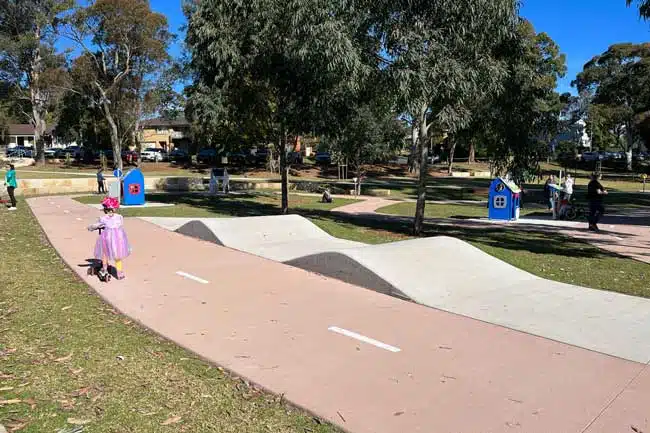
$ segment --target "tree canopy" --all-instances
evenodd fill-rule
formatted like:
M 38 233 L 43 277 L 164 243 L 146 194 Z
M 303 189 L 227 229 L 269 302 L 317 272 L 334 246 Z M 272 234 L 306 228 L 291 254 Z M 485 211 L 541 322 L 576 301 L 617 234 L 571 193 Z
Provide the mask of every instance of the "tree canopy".
M 363 14 L 344 0 L 254 0 L 243 2 L 236 0 L 203 0 L 187 2 L 185 9 L 188 19 L 186 44 L 191 54 L 190 67 L 195 82 L 189 93 L 188 111 L 193 122 L 207 128 L 210 138 L 232 130 L 232 125 L 243 124 L 253 125 L 265 138 L 267 143 L 278 143 L 282 180 L 282 209 L 285 214 L 288 210 L 288 171 L 286 163 L 286 149 L 288 137 L 311 131 L 323 125 L 319 120 L 321 113 L 327 112 L 332 96 L 343 87 L 349 92 L 355 91 L 366 70 L 368 56 L 364 56 L 364 48 L 369 40 Z
M 37 155 L 37 161 L 44 163 L 44 142 L 43 138 L 47 125 L 48 114 L 53 110 L 62 94 L 66 77 L 64 56 L 55 50 L 56 34 L 60 20 L 74 4 L 73 0 L 3 0 L 0 4 L 0 79 L 11 84 L 11 90 L 7 96 L 14 101 L 15 107 L 19 107 L 19 115 L 34 126 Z
M 143 97 L 141 91 L 148 75 L 163 67 L 169 59 L 168 47 L 173 35 L 169 33 L 167 20 L 164 15 L 152 11 L 148 0 L 96 0 L 88 6 L 78 8 L 68 21 L 64 35 L 78 46 L 83 53 L 73 62 L 72 73 L 76 91 L 88 98 L 90 104 L 98 108 L 108 124 L 112 148 L 114 155 L 120 155 L 123 142 L 132 139 L 141 110 L 137 109 Z M 121 159 L 116 157 L 116 162 L 121 168 Z M 119 116 L 120 112 L 128 115 Z
M 398 106 L 412 117 L 418 129 L 420 174 L 414 232 L 420 235 L 423 225 L 426 190 L 429 133 L 444 131 L 452 134 L 468 126 L 472 118 L 471 102 L 500 91 L 506 71 L 505 64 L 493 55 L 495 47 L 514 32 L 517 19 L 517 0 L 446 0 L 433 2 L 426 0 L 377 0 L 370 6 L 374 14 L 372 32 L 382 43 L 381 58 L 384 70 L 391 78 L 397 93 Z
M 627 169 L 632 170 L 632 150 L 638 138 L 638 128 L 640 119 L 648 110 L 650 99 L 650 43 L 638 44 L 625 43 L 613 45 L 605 52 L 591 59 L 585 66 L 574 82 L 580 91 L 586 91 L 593 95 L 592 103 L 598 107 L 597 112 L 613 126 L 620 125 L 625 139 L 620 141 L 627 156 Z

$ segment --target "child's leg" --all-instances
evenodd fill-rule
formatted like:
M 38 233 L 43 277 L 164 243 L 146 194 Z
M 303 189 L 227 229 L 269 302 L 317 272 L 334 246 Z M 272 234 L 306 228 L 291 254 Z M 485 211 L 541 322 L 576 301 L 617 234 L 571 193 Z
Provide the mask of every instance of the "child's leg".
M 121 279 L 125 277 L 123 270 L 123 264 L 122 260 L 116 260 L 115 262 L 116 274 L 118 275 L 116 275 L 118 279 Z

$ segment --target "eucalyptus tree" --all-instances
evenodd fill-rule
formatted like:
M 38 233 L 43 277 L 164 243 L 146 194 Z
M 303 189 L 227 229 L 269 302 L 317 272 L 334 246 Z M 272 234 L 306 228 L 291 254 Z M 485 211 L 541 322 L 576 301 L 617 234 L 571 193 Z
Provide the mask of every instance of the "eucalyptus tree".
M 632 170 L 632 149 L 637 139 L 640 118 L 644 117 L 650 106 L 650 43 L 635 44 L 629 43 L 613 45 L 605 52 L 591 59 L 585 66 L 574 82 L 580 91 L 587 91 L 594 95 L 592 102 L 593 106 L 598 106 L 597 110 L 601 119 L 608 117 L 613 121 L 623 127 L 625 140 L 621 141 L 623 150 L 626 154 L 626 162 L 627 170 Z
M 539 163 L 548 154 L 550 143 L 559 130 L 560 114 L 565 105 L 560 96 L 555 90 L 558 79 L 566 73 L 565 56 L 561 53 L 558 45 L 545 33 L 537 33 L 530 22 L 522 19 L 518 25 L 517 32 L 495 50 L 495 55 L 506 62 L 508 73 L 503 80 L 503 91 L 490 100 L 483 111 L 478 117 L 481 123 L 476 125 L 479 136 L 487 145 L 489 155 L 497 171 L 509 171 L 519 182 L 538 171 Z
M 0 80 L 11 83 L 11 91 L 7 96 L 15 100 L 14 106 L 23 108 L 20 114 L 33 125 L 36 145 L 36 159 L 38 163 L 45 163 L 44 146 L 44 134 L 47 127 L 47 119 L 62 94 L 62 90 L 66 79 L 64 54 L 57 52 L 55 45 L 57 40 L 56 31 L 61 19 L 74 4 L 74 0 L 1 0 L 0 5 Z
M 504 63 L 493 55 L 494 47 L 514 32 L 517 21 L 518 0 L 375 0 L 370 9 L 374 12 L 372 34 L 376 36 L 385 44 L 380 52 L 383 63 L 382 69 L 391 76 L 397 89 L 400 109 L 411 114 L 418 128 L 419 166 L 418 195 L 414 227 L 414 234 L 422 234 L 426 193 L 428 149 L 429 139 L 433 132 L 452 134 L 468 126 L 471 119 L 471 103 L 487 95 L 498 92 L 502 86 L 506 70 Z
M 131 138 L 131 132 L 135 125 L 125 117 L 119 118 L 122 112 L 137 103 L 141 86 L 147 74 L 164 65 L 169 60 L 168 47 L 173 37 L 168 28 L 167 18 L 163 15 L 152 11 L 148 0 L 92 0 L 87 6 L 79 7 L 69 19 L 62 34 L 75 43 L 81 54 L 74 62 L 72 70 L 75 90 L 88 98 L 91 104 L 101 112 L 109 127 L 111 143 L 114 155 L 120 155 L 123 141 Z M 115 159 L 120 168 L 122 163 L 120 158 Z
M 195 0 L 186 2 L 185 10 L 188 20 L 186 43 L 190 53 L 189 65 L 195 82 L 190 91 L 189 109 L 193 123 L 200 122 L 213 131 L 241 123 L 257 127 L 265 134 L 267 143 L 276 143 L 279 151 L 282 180 L 282 213 L 288 212 L 288 172 L 286 156 L 289 137 L 312 131 L 323 124 L 320 117 L 329 106 L 332 93 L 344 87 L 352 94 L 357 90 L 359 81 L 369 70 L 363 53 L 370 45 L 371 38 L 366 27 L 365 14 L 347 0 Z

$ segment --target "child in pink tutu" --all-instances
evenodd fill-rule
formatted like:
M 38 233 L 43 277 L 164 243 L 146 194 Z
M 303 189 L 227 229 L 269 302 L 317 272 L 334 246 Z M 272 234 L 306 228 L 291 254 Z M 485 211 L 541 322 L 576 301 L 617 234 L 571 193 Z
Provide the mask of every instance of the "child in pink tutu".
M 113 197 L 106 197 L 102 202 L 103 210 L 105 215 L 100 218 L 99 222 L 88 227 L 89 230 L 101 230 L 100 235 L 97 240 L 94 251 L 94 258 L 102 261 L 102 269 L 100 272 L 107 274 L 108 262 L 112 260 L 115 264 L 117 278 L 122 280 L 125 276 L 123 270 L 122 260 L 129 256 L 131 251 L 127 236 L 123 226 L 124 221 L 122 216 L 116 213 L 119 208 L 119 201 Z

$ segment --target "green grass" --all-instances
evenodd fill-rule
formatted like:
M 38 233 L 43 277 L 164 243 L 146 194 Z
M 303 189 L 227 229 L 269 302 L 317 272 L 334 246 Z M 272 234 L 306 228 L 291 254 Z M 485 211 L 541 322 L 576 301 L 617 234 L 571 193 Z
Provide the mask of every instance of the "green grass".
M 140 327 L 105 304 L 65 266 L 44 238 L 37 223 L 21 198 L 18 212 L 0 211 L 0 282 L 0 414 L 0 423 L 10 431 L 29 433 L 55 432 L 86 422 L 85 431 L 96 433 L 136 432 L 332 432 L 336 429 L 282 403 L 281 398 L 265 394 Z M 162 425 L 166 421 L 174 421 L 169 425 Z
M 486 204 L 479 205 L 469 204 L 427 204 L 425 208 L 425 217 L 430 218 L 482 218 L 487 217 L 488 211 Z M 404 216 L 414 216 L 417 203 L 409 202 L 403 202 L 377 209 L 377 212 L 381 214 Z M 547 214 L 542 207 L 536 206 L 529 208 L 521 209 L 521 215 Z
M 225 198 L 211 196 L 200 194 L 147 194 L 147 201 L 174 204 L 170 207 L 144 208 L 122 208 L 120 212 L 125 216 L 136 217 L 146 216 L 151 217 L 196 217 L 194 218 L 233 216 L 250 216 L 280 214 L 281 198 L 278 194 L 268 193 L 248 193 L 235 195 Z M 289 195 L 289 206 L 293 210 L 327 211 L 334 208 L 357 202 L 357 200 L 349 199 L 337 199 L 331 204 L 319 202 L 320 197 L 313 196 Z M 75 199 L 86 204 L 98 204 L 101 200 L 101 196 L 83 196 Z

